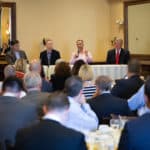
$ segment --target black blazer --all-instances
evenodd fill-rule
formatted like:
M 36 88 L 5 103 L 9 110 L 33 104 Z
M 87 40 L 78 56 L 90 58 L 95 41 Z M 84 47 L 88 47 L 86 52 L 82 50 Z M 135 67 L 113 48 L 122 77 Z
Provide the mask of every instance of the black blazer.
M 59 123 L 55 121 L 49 120 L 42 120 L 41 122 L 35 125 L 25 129 L 19 131 L 16 137 L 16 139 L 15 150 L 86 150 L 86 146 L 84 140 L 84 136 L 80 133 L 73 130 L 65 127 Z
M 15 139 L 16 131 L 21 128 L 23 128 L 27 125 L 28 125 L 32 122 L 36 120 L 37 118 L 35 110 L 32 109 L 32 105 L 28 105 L 24 103 L 20 100 L 14 97 L 4 96 L 0 96 L 0 142 L 2 147 L 3 144 L 3 149 L 1 146 L 1 148 L 2 150 L 5 149 L 4 146 L 5 141 L 9 141 L 10 144 L 13 145 L 15 141 Z
M 112 89 L 111 92 L 113 95 L 124 99 L 128 99 L 138 91 L 140 87 L 144 84 L 144 82 L 140 77 L 139 75 L 135 75 L 133 76 L 128 79 L 126 79 L 116 80 L 116 83 Z
M 55 65 L 56 60 L 60 58 L 60 53 L 56 50 L 52 50 L 50 64 L 48 64 L 47 50 L 46 50 L 42 52 L 41 51 L 40 56 L 41 64 L 44 65 Z
M 99 120 L 99 123 L 101 123 L 104 118 L 109 118 L 112 116 L 110 116 L 111 114 L 120 115 L 129 115 L 130 112 L 129 109 L 127 102 L 128 101 L 115 97 L 112 95 L 108 93 L 106 93 L 101 95 L 100 95 L 88 101 L 88 102 L 93 110 L 96 114 Z
M 121 50 L 120 55 L 119 64 L 127 64 L 130 58 L 130 54 L 128 50 L 124 50 L 122 47 Z M 106 63 L 109 64 L 116 64 L 116 50 L 114 49 L 110 50 L 109 50 L 107 54 L 107 58 Z
M 119 145 L 119 149 L 117 150 L 149 150 L 150 148 L 150 140 L 149 142 L 150 136 L 150 114 L 148 113 L 134 120 L 127 122 L 123 131 L 122 134 Z

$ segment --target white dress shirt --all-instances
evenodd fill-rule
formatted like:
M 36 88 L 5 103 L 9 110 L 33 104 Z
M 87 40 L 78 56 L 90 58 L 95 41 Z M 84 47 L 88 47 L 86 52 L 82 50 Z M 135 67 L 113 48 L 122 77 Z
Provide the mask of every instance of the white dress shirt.
M 88 50 L 87 55 L 84 53 L 79 53 L 78 52 L 78 57 L 74 57 L 77 55 L 77 53 L 74 52 L 72 55 L 70 62 L 70 64 L 74 64 L 76 61 L 81 60 L 82 60 L 86 63 L 91 63 L 93 60 L 92 55 Z

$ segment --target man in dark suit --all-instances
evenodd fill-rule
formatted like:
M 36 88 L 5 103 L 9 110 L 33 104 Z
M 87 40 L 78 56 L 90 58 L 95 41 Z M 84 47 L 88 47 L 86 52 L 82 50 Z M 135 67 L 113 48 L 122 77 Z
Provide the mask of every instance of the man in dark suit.
M 43 114 L 42 110 L 41 109 L 42 103 L 43 105 L 43 100 L 48 97 L 49 93 L 45 92 L 41 92 L 42 80 L 39 73 L 35 72 L 29 72 L 25 74 L 24 79 L 24 85 L 27 91 L 27 95 L 26 96 L 22 98 L 22 101 L 26 102 L 24 103 L 32 104 L 37 111 L 39 118 L 41 118 Z
M 146 150 L 150 149 L 150 140 L 149 142 L 150 136 L 150 113 L 148 112 L 142 116 L 134 120 L 127 122 L 123 131 L 122 134 L 119 145 L 119 150 Z M 145 101 L 148 108 L 150 109 L 150 80 L 147 80 L 145 84 Z
M 128 50 L 123 49 L 122 46 L 123 40 L 121 39 L 117 39 L 115 42 L 115 48 L 111 50 L 109 50 L 107 54 L 107 58 L 106 63 L 109 64 L 127 64 L 130 58 L 130 54 Z
M 11 43 L 11 50 L 6 53 L 6 60 L 8 63 L 9 64 L 14 64 L 17 59 L 21 59 L 22 58 L 26 60 L 28 63 L 28 59 L 25 52 L 26 51 L 20 50 L 20 44 L 18 40 L 13 40 L 15 41 L 11 41 L 10 45 Z
M 36 120 L 37 116 L 35 110 L 33 110 L 32 105 L 28 105 L 24 103 L 18 99 L 22 89 L 22 87 L 19 80 L 15 77 L 9 77 L 4 81 L 3 85 L 2 90 L 3 88 L 3 96 L 0 96 L 0 150 L 5 150 L 6 147 L 12 147 L 15 142 L 15 136 L 18 129 L 25 127 L 25 126 L 30 124 L 34 121 Z
M 129 110 L 128 106 L 127 101 L 113 96 L 110 92 L 112 83 L 112 81 L 109 77 L 105 76 L 99 76 L 96 80 L 96 82 L 97 96 L 94 98 L 88 101 L 88 102 L 93 110 L 96 114 L 98 116 L 99 122 L 100 123 L 104 121 L 104 119 L 108 118 L 108 120 L 111 116 L 111 114 L 120 115 L 128 115 L 130 111 Z
M 130 60 L 128 64 L 128 68 L 127 79 L 124 79 L 116 80 L 116 83 L 112 89 L 111 92 L 113 95 L 124 99 L 128 99 L 137 92 L 140 87 L 144 84 L 144 82 L 140 77 L 140 64 L 138 60 L 134 59 L 133 59 L 131 60 Z
M 15 150 L 46 150 L 50 149 L 55 150 L 86 150 L 86 146 L 84 140 L 84 136 L 80 133 L 71 129 L 67 128 L 66 127 L 62 125 L 64 121 L 65 120 L 66 120 L 68 116 L 69 102 L 67 97 L 65 94 L 56 92 L 50 95 L 44 103 L 43 109 L 45 113 L 45 115 L 41 121 L 41 122 L 28 128 L 19 131 L 16 137 L 16 139 Z
M 59 59 L 60 59 L 60 53 L 56 50 L 53 49 L 53 41 L 49 39 L 45 40 L 46 51 L 45 49 L 44 51 L 40 53 L 41 64 L 44 65 L 55 65 L 56 60 Z

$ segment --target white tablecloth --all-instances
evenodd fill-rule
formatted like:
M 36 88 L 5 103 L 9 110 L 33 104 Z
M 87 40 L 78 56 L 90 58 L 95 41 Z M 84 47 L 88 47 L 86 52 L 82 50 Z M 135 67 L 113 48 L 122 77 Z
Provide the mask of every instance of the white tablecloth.
M 106 75 L 110 76 L 113 80 L 123 78 L 127 73 L 127 65 L 91 65 L 94 73 L 94 80 L 95 80 L 97 76 L 102 75 Z M 43 66 L 44 72 L 47 78 L 50 79 L 51 74 L 55 73 L 54 72 L 54 70 L 55 66 Z

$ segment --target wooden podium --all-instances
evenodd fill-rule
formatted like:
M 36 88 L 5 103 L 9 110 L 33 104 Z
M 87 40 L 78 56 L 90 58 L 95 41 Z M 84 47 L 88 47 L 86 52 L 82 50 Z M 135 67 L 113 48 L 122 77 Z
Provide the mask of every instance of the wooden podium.
M 4 55 L 0 55 L 0 81 L 3 81 L 4 79 L 4 69 L 6 65 L 8 65 L 7 61 L 6 60 Z

